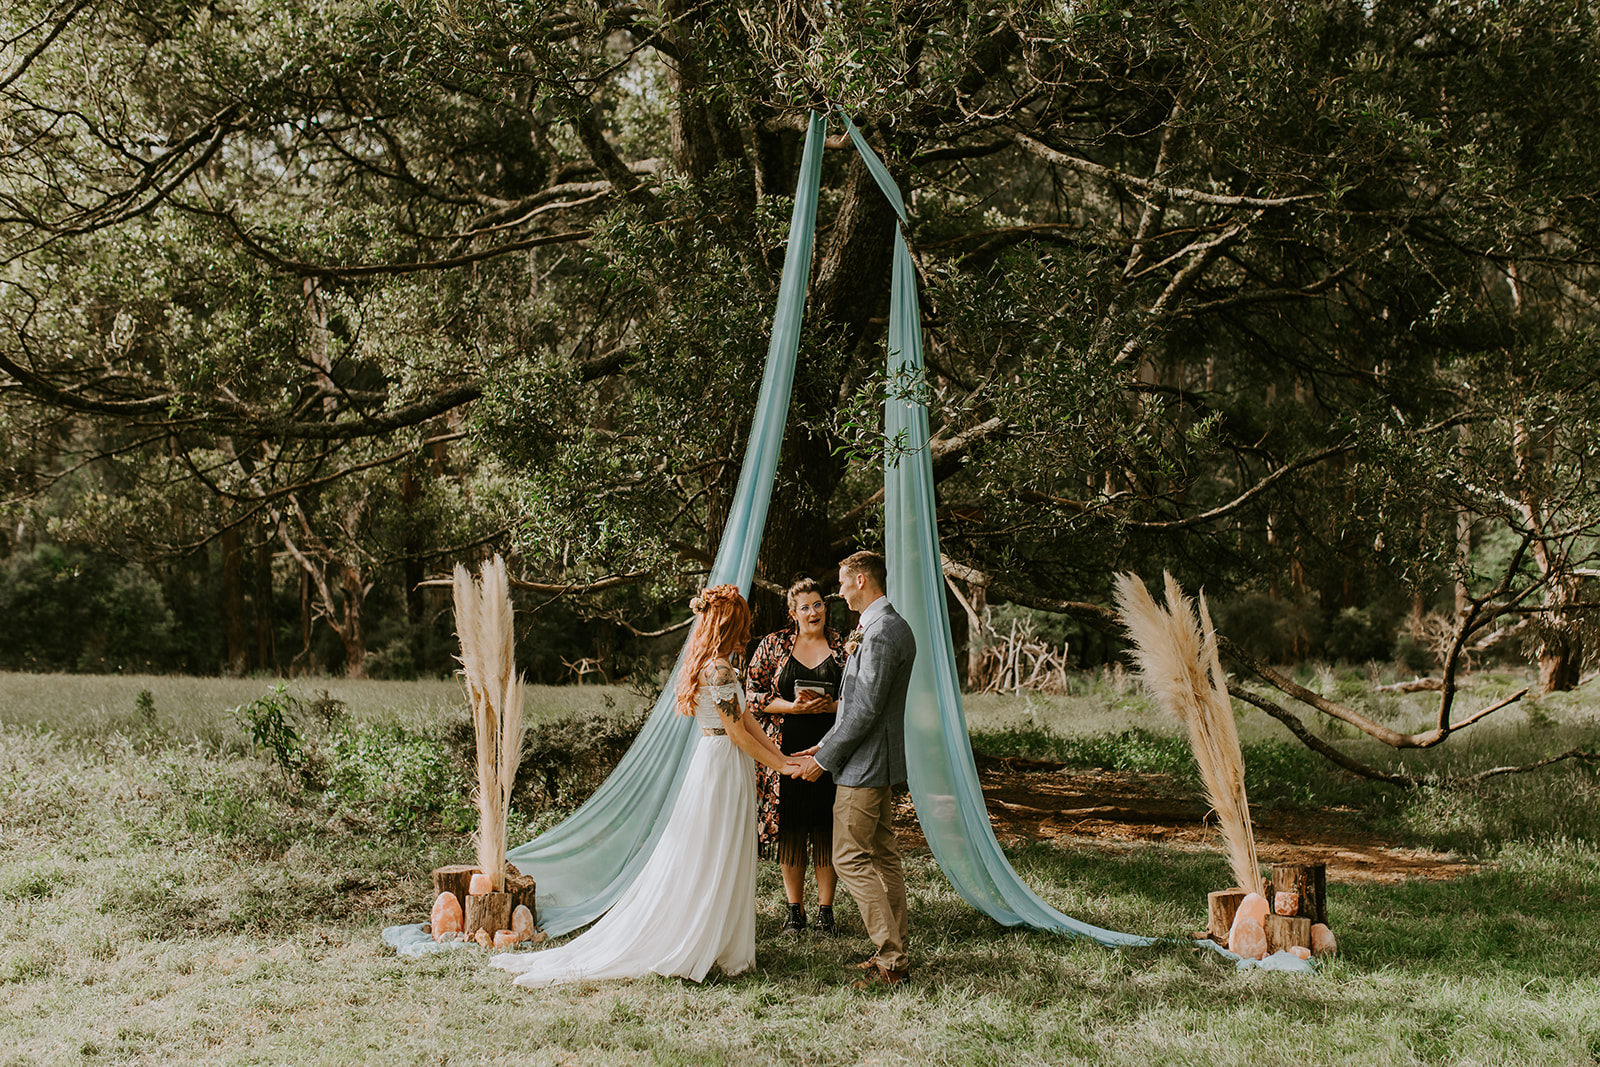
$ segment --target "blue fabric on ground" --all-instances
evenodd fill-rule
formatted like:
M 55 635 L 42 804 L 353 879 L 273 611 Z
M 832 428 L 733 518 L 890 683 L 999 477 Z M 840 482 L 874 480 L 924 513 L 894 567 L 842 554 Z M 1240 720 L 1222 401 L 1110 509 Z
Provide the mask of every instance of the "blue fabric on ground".
M 1020 880 L 1004 855 L 992 829 L 972 753 L 956 669 L 938 535 L 927 407 L 921 395 L 925 378 L 915 266 L 898 226 L 894 238 L 887 372 L 890 387 L 885 413 L 885 436 L 890 448 L 885 460 L 885 554 L 888 566 L 888 597 L 916 633 L 917 655 L 907 699 L 906 739 L 909 786 L 923 833 L 943 872 L 966 902 L 1005 925 L 1023 925 L 1089 939 L 1111 947 L 1152 945 L 1151 938 L 1108 930 L 1076 920 L 1047 904 Z M 903 199 L 885 167 L 846 116 L 848 133 L 892 205 L 904 219 Z
M 399 956 L 416 958 L 440 951 L 447 951 L 470 946 L 478 947 L 474 941 L 435 942 L 429 933 L 423 933 L 423 924 L 406 924 L 384 928 L 382 932 L 383 941 L 395 948 Z

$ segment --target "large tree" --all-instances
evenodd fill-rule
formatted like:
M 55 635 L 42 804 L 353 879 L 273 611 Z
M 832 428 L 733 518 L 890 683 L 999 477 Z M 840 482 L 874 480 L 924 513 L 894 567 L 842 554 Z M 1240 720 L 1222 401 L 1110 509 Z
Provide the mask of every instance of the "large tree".
M 908 191 L 923 291 L 942 526 L 951 572 L 964 587 L 1094 620 L 1112 571 L 1166 567 L 1216 590 L 1259 588 L 1337 613 L 1403 585 L 1426 594 L 1460 579 L 1461 515 L 1482 543 L 1495 525 L 1530 540 L 1518 580 L 1544 591 L 1472 616 L 1473 626 L 1539 600 L 1545 647 L 1579 657 L 1591 482 L 1560 456 L 1582 454 L 1595 389 L 1587 340 L 1593 292 L 1596 17 L 1552 1 L 1471 9 L 1432 3 L 851 4 L 523 3 L 129 4 L 89 0 L 15 5 L 4 17 L 0 164 L 0 366 L 11 423 L 61 442 L 35 480 L 89 456 L 114 456 L 141 491 L 142 545 L 181 542 L 167 516 L 203 508 L 205 530 L 249 529 L 294 554 L 336 625 L 359 622 L 361 536 L 342 536 L 374 470 L 437 482 L 438 521 L 383 558 L 434 561 L 495 539 L 512 550 L 527 581 L 584 594 L 587 610 L 645 630 L 713 555 L 747 431 L 776 285 L 804 110 L 842 105 L 859 120 Z M 875 399 L 899 384 L 881 374 L 891 212 L 852 150 L 833 141 L 801 368 L 759 574 L 768 589 L 879 537 Z

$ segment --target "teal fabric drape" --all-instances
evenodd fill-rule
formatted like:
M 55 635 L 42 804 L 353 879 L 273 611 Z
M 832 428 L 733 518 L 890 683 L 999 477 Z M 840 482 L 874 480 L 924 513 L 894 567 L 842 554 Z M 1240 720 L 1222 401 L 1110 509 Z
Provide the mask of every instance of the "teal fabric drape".
M 885 436 L 891 447 L 885 461 L 885 554 L 888 566 L 888 597 L 916 633 L 917 655 L 907 699 L 906 741 L 909 784 L 921 828 L 943 872 L 966 902 L 1005 925 L 1021 925 L 1087 938 L 1112 947 L 1150 945 L 1149 938 L 1107 930 L 1073 919 L 1047 904 L 1020 880 L 1001 850 L 990 823 L 971 750 L 956 669 L 936 521 L 928 416 L 920 391 L 924 369 L 915 267 L 899 227 L 894 238 L 887 372 L 890 385 L 885 414 Z M 903 223 L 907 218 L 903 197 L 888 171 L 846 115 L 846 129 L 870 171 Z
M 536 839 L 509 852 L 508 859 L 537 880 L 540 926 L 553 937 L 598 919 L 633 881 L 669 816 L 698 735 L 692 719 L 675 714 L 674 697 L 679 662 L 635 743 L 599 790 L 569 818 Z M 825 127 L 825 117 L 813 113 L 808 128 L 767 361 L 743 465 L 723 537 L 707 584 L 734 583 L 748 596 L 764 527 L 790 400 L 812 256 Z

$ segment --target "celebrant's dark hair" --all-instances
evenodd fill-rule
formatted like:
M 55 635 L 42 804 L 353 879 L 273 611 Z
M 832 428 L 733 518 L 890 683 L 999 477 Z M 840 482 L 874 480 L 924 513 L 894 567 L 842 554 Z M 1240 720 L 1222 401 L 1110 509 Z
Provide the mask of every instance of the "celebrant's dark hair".
M 751 629 L 751 612 L 736 585 L 724 584 L 709 588 L 691 600 L 691 608 L 697 616 L 687 644 L 676 690 L 677 712 L 686 716 L 693 716 L 702 671 L 708 663 L 719 657 L 742 656 L 749 642 Z

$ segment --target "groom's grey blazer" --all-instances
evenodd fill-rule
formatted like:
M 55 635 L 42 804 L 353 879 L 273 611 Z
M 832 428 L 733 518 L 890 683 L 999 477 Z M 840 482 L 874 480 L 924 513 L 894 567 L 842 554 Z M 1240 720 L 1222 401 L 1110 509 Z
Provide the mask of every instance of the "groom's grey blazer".
M 906 782 L 904 723 L 906 696 L 917 646 L 910 626 L 893 608 L 885 597 L 873 602 L 862 612 L 860 645 L 844 666 L 836 722 L 821 741 L 814 759 L 832 773 L 836 784 L 847 786 L 889 787 Z

